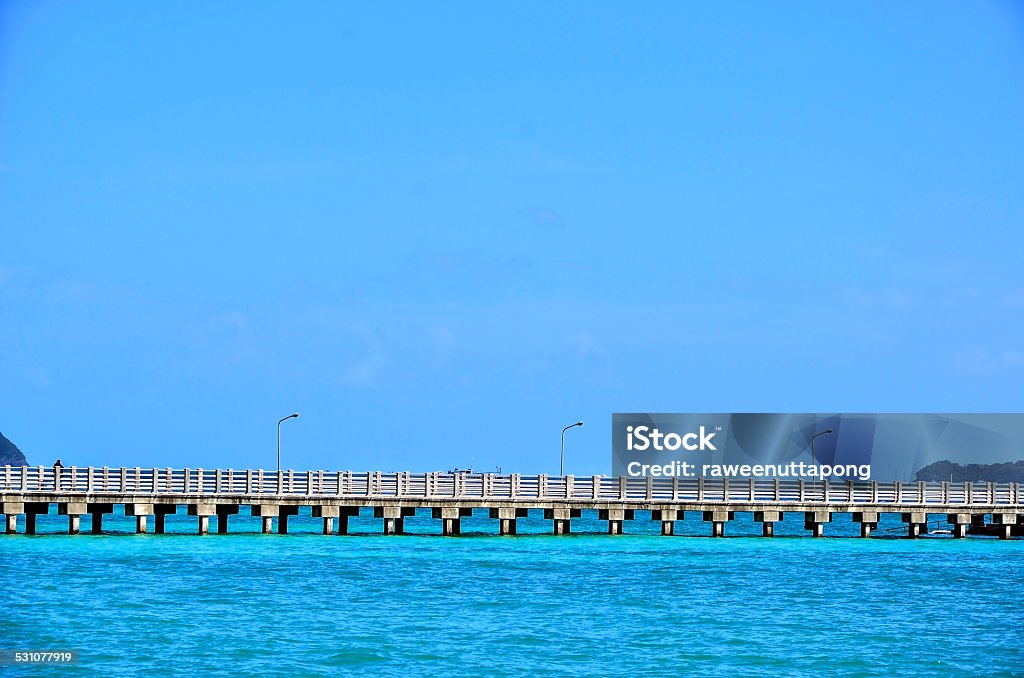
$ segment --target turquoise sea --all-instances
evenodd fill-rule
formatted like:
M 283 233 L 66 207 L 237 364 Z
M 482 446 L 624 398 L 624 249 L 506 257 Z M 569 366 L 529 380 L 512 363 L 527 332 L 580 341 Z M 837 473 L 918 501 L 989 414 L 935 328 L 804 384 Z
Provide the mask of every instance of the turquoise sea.
M 405 521 L 407 530 L 421 534 L 384 537 L 368 512 L 352 520 L 350 536 L 324 536 L 308 513 L 291 520 L 291 535 L 260 535 L 258 518 L 233 516 L 230 535 L 192 536 L 196 520 L 183 515 L 168 517 L 168 535 L 133 535 L 133 518 L 107 517 L 104 536 L 65 536 L 66 517 L 40 517 L 40 536 L 0 535 L 0 649 L 77 649 L 78 664 L 58 667 L 0 666 L 0 675 L 79 676 L 189 675 L 193 676 L 460 675 L 684 675 L 847 676 L 1024 675 L 1024 540 L 900 538 L 901 524 L 889 515 L 874 539 L 833 538 L 857 533 L 848 516 L 837 517 L 823 540 L 806 537 L 799 516 L 791 516 L 772 539 L 762 538 L 750 515 L 738 514 L 723 539 L 712 539 L 698 516 L 677 525 L 682 536 L 662 537 L 644 512 L 626 524 L 627 535 L 609 537 L 594 513 L 573 521 L 574 535 L 555 538 L 540 515 L 519 521 L 521 536 L 500 538 L 485 513 L 463 520 L 463 536 L 445 539 L 427 511 Z

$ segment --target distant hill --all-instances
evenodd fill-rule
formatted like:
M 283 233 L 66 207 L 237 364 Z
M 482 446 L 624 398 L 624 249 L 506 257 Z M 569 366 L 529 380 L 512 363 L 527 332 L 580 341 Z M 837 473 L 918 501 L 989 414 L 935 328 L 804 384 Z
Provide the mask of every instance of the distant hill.
M 1024 483 L 1024 461 L 1009 462 L 994 464 L 972 464 L 964 465 L 944 460 L 924 467 L 916 472 L 916 479 L 924 481 L 943 481 L 962 482 L 987 482 Z
M 8 465 L 17 466 L 28 466 L 27 459 L 17 446 L 8 439 L 0 432 L 0 466 Z

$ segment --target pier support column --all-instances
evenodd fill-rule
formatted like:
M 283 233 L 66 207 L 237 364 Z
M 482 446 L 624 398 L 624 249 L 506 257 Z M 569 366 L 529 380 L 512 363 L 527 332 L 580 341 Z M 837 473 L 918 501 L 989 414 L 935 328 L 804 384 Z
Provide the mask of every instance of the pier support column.
M 217 512 L 217 534 L 225 534 L 229 533 L 229 515 L 237 515 L 239 511 L 239 505 L 218 505 L 216 510 Z
M 998 526 L 998 535 L 1000 539 L 1010 539 L 1012 535 L 1012 529 L 1017 523 L 1017 516 L 1016 512 L 1007 512 L 992 513 L 992 520 L 993 524 Z
M 36 534 L 36 517 L 41 514 L 46 515 L 49 510 L 49 503 L 45 502 L 26 502 L 25 507 L 26 525 L 25 534 L 30 535 Z
M 177 505 L 157 504 L 154 507 L 154 530 L 155 534 L 165 534 L 165 519 L 166 515 L 172 515 L 176 513 Z
M 131 503 L 125 505 L 125 516 L 136 516 L 136 534 L 143 534 L 147 532 L 147 516 L 154 514 L 154 505 L 150 504 L 143 504 Z
M 826 510 L 817 510 L 815 511 L 809 511 L 805 512 L 805 516 L 804 525 L 805 529 L 810 530 L 813 537 L 824 537 L 824 525 L 831 522 L 831 513 Z
M 396 506 L 379 506 L 374 508 L 374 517 L 383 519 L 383 534 L 388 535 L 398 535 L 404 533 L 404 517 L 412 514 L 407 511 L 404 511 L 402 507 Z
M 952 537 L 957 539 L 966 537 L 968 525 L 970 526 L 972 515 L 964 513 L 952 513 L 947 515 L 947 521 L 950 525 Z
M 278 514 L 277 533 L 280 535 L 288 534 L 288 520 L 290 516 L 294 516 L 298 514 L 298 506 L 284 505 L 278 507 Z
M 209 517 L 217 514 L 217 505 L 210 503 L 204 503 L 200 504 L 188 504 L 188 515 L 198 517 L 198 534 L 205 535 L 209 533 Z
M 661 521 L 661 534 L 664 536 L 670 536 L 674 534 L 674 525 L 676 520 L 684 519 L 685 512 L 675 509 L 655 509 L 651 511 L 651 520 Z
M 726 522 L 733 519 L 734 513 L 730 511 L 715 509 L 716 510 L 703 511 L 703 521 L 712 523 L 712 537 L 724 537 L 724 526 Z
M 273 532 L 273 518 L 279 516 L 278 505 L 274 504 L 254 504 L 250 506 L 250 512 L 253 517 L 262 517 L 262 534 L 269 534 Z
M 87 513 L 91 514 L 91 533 L 95 535 L 102 534 L 102 529 L 103 515 L 113 513 L 113 504 L 109 503 L 89 503 L 87 506 Z
M 618 535 L 623 533 L 623 524 L 624 520 L 633 520 L 633 511 L 621 509 L 599 509 L 599 520 L 604 520 L 608 521 L 608 534 L 613 535 Z
M 314 505 L 312 508 L 312 514 L 314 518 L 322 518 L 323 522 L 323 534 L 328 535 L 333 534 L 335 518 L 339 516 L 341 507 L 328 505 Z
M 350 517 L 359 515 L 359 507 L 340 507 L 339 510 L 337 532 L 338 535 L 347 535 L 349 531 L 349 521 Z
M 570 534 L 571 530 L 571 518 L 580 517 L 581 511 L 577 509 L 556 508 L 544 509 L 544 513 L 545 519 L 553 520 L 553 534 L 558 535 L 563 535 Z
M 87 512 L 87 504 L 77 502 L 71 503 L 66 503 L 58 504 L 58 515 L 68 515 L 68 535 L 77 535 L 80 531 L 80 517 Z
M 499 520 L 499 535 L 506 536 L 516 534 L 517 528 L 516 518 L 517 514 L 515 508 L 491 508 L 489 511 L 490 518 Z
M 461 519 L 462 511 L 457 507 L 434 507 L 432 510 L 432 518 L 442 520 L 442 534 L 445 536 L 455 536 L 461 534 Z
M 913 539 L 918 537 L 923 532 L 927 533 L 927 513 L 923 511 L 914 511 L 912 512 L 906 512 L 902 514 L 902 521 L 907 524 L 908 528 L 907 538 Z
M 15 534 L 17 526 L 17 515 L 25 513 L 25 507 L 23 502 L 4 501 L 0 506 L 5 517 L 5 530 L 6 534 Z
M 875 511 L 867 511 L 865 512 L 854 512 L 852 515 L 852 520 L 860 524 L 860 537 L 865 538 L 870 537 L 873 530 L 876 529 L 879 521 L 879 512 Z
M 762 536 L 771 538 L 774 534 L 774 523 L 782 520 L 782 512 L 778 511 L 760 511 L 754 513 L 754 521 L 762 523 Z

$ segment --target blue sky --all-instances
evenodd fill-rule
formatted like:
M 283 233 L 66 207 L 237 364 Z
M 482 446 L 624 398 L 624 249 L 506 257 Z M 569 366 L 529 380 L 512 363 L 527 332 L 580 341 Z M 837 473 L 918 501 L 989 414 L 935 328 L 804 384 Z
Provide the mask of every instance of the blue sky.
M 273 468 L 276 419 L 297 409 L 303 416 L 284 431 L 285 467 L 429 471 L 453 466 L 557 473 L 560 427 L 583 418 L 567 439 L 567 472 L 609 473 L 612 411 L 1024 411 L 1024 124 L 1024 13 L 1014 3 L 538 3 L 351 6 L 340 3 L 5 3 L 0 8 L 0 427 L 36 463 Z

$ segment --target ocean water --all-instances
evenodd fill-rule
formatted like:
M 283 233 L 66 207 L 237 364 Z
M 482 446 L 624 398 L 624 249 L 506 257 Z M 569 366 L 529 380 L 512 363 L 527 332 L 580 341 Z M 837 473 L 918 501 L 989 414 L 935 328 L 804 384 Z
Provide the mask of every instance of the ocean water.
M 290 535 L 259 535 L 259 519 L 236 515 L 228 535 L 193 536 L 195 517 L 169 516 L 167 535 L 133 535 L 133 518 L 109 516 L 103 526 L 113 534 L 66 536 L 66 517 L 40 516 L 38 536 L 0 535 L 0 649 L 78 650 L 78 664 L 58 667 L 0 665 L 0 675 L 77 676 L 167 675 L 222 676 L 433 675 L 852 676 L 1024 675 L 1024 540 L 926 538 L 905 540 L 898 519 L 888 516 L 874 539 L 840 538 L 857 532 L 849 517 L 837 517 L 823 540 L 806 537 L 799 516 L 790 516 L 773 539 L 762 539 L 750 515 L 738 514 L 723 539 L 708 538 L 709 526 L 694 518 L 677 524 L 682 536 L 664 537 L 642 511 L 621 536 L 608 536 L 594 513 L 573 521 L 574 535 L 555 537 L 540 516 L 520 520 L 520 537 L 500 537 L 484 512 L 463 520 L 463 536 L 445 539 L 427 511 L 405 521 L 413 535 L 381 537 L 380 523 L 364 511 L 348 536 L 321 536 L 319 518 L 292 517 Z

